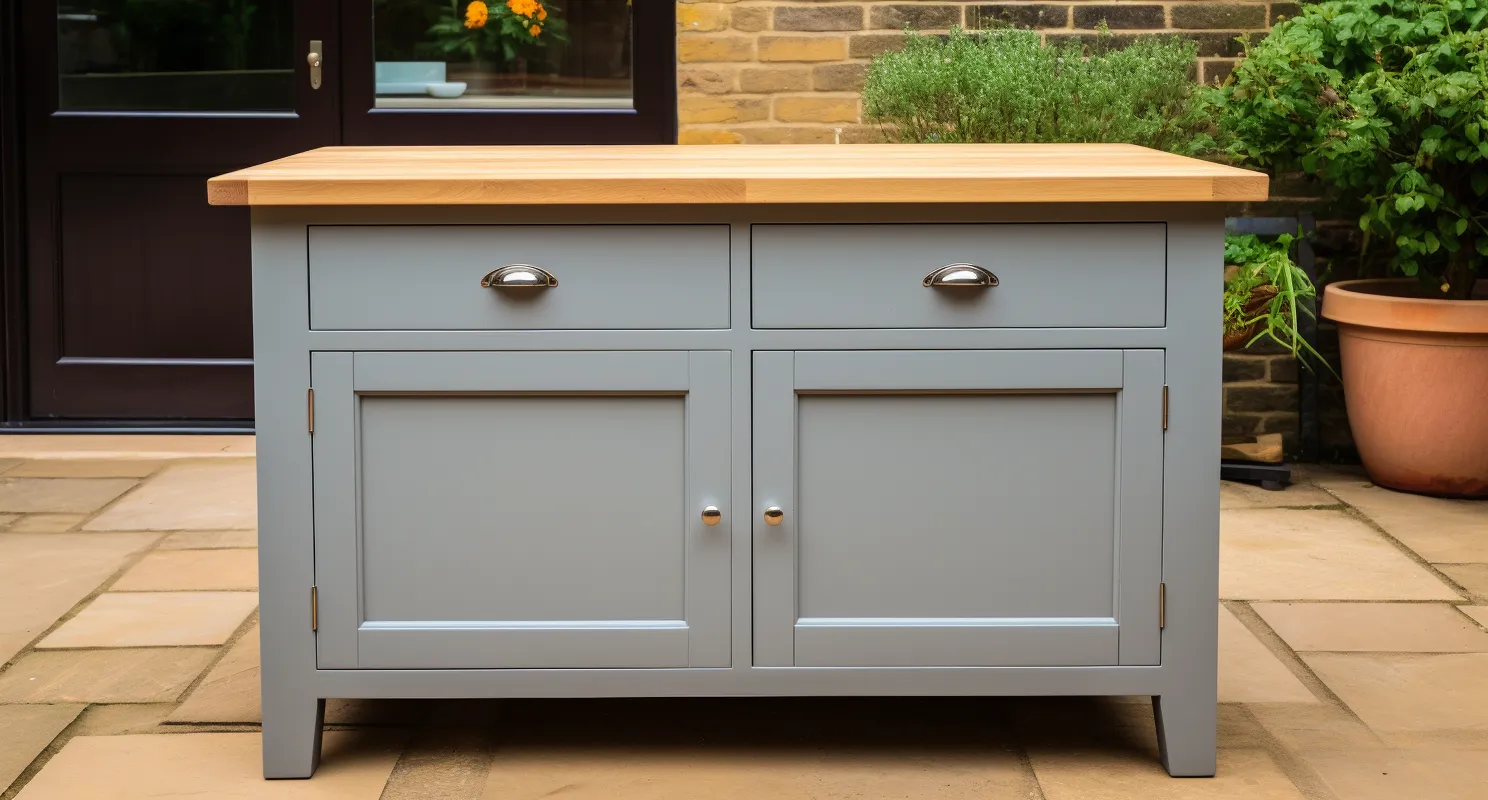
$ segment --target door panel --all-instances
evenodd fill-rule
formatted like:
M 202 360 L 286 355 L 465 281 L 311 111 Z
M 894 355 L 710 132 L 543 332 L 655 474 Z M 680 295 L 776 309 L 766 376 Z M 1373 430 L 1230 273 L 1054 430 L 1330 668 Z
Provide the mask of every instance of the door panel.
M 718 505 L 728 520 L 729 353 L 318 353 L 313 360 L 317 413 L 315 440 L 317 581 L 321 602 L 320 667 L 445 668 L 726 666 L 729 660 L 729 525 L 704 526 L 701 508 Z
M 155 2 L 53 0 L 21 4 L 26 146 L 25 193 L 30 393 L 24 416 L 35 420 L 144 422 L 207 421 L 246 424 L 253 418 L 247 209 L 208 207 L 204 187 L 207 177 L 337 141 L 339 80 L 329 73 L 318 90 L 310 87 L 305 56 L 312 38 L 334 47 L 336 3 L 326 0 L 159 0 Z
M 1161 353 L 1153 351 L 757 352 L 755 362 L 756 510 L 777 504 L 787 512 L 782 526 L 756 525 L 756 664 L 779 666 L 983 666 L 1157 663 L 1157 588 L 1160 567 Z

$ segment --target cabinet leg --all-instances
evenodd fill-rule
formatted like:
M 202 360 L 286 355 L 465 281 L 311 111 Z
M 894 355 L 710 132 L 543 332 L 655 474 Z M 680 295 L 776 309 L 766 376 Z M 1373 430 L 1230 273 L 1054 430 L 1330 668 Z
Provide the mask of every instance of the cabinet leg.
M 262 752 L 265 779 L 308 778 L 312 776 L 320 762 L 325 699 L 272 697 L 265 692 L 263 706 Z
M 1152 697 L 1161 759 L 1168 773 L 1174 777 L 1213 777 L 1216 771 L 1216 698 L 1213 693 L 1193 692 Z

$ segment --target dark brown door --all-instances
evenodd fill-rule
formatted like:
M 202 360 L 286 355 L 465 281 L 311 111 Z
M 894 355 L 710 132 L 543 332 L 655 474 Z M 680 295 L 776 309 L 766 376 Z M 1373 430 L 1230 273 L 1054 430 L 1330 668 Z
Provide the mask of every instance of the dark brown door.
M 24 198 L 27 390 L 8 416 L 31 425 L 249 426 L 253 415 L 249 227 L 246 209 L 207 206 L 203 182 L 210 176 L 327 144 L 665 143 L 675 141 L 675 3 L 667 0 L 154 0 L 25 0 L 20 15 L 25 161 Z M 321 85 L 314 89 L 306 56 L 319 42 Z
M 341 0 L 344 49 L 343 142 L 350 145 L 471 144 L 647 144 L 675 142 L 675 0 L 406 0 Z
M 339 74 L 323 68 L 319 88 L 313 88 L 307 55 L 316 40 L 328 65 L 337 58 L 337 4 L 325 0 L 26 0 L 21 19 L 26 136 L 25 218 L 30 391 L 25 416 L 38 421 L 72 422 L 248 424 L 253 414 L 249 229 L 246 209 L 207 206 L 203 181 L 215 174 L 338 141 Z

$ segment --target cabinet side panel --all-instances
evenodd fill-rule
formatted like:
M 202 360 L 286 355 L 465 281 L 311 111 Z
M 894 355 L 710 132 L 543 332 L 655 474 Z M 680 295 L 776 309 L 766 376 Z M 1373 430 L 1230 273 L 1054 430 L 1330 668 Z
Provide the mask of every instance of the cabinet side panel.
M 315 672 L 315 633 L 311 630 L 310 589 L 314 582 L 313 514 L 310 438 L 306 423 L 306 390 L 310 385 L 310 365 L 304 337 L 308 328 L 306 278 L 306 227 L 291 214 L 254 210 L 252 230 L 256 440 L 258 489 L 263 755 L 266 776 L 309 776 L 318 760 L 319 734 Z
M 1166 626 L 1161 634 L 1163 678 L 1159 716 L 1164 761 L 1172 774 L 1213 775 L 1215 770 L 1218 562 L 1219 512 L 1219 452 L 1221 401 L 1221 327 L 1214 316 L 1214 299 L 1222 293 L 1223 208 L 1194 207 L 1169 222 L 1169 345 L 1166 369 L 1170 393 L 1164 469 L 1163 581 L 1167 586 Z

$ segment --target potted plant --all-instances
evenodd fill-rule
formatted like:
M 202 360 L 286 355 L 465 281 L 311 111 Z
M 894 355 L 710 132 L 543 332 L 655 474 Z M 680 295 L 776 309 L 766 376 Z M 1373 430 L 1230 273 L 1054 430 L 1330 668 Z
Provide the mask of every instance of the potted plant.
M 433 40 L 429 45 L 447 59 L 460 58 L 471 66 L 469 70 L 454 70 L 477 91 L 500 88 L 498 79 L 493 80 L 489 67 L 499 67 L 517 78 L 518 86 L 505 88 L 524 88 L 526 59 L 529 54 L 554 42 L 567 42 L 566 22 L 557 15 L 558 7 L 536 0 L 451 0 L 440 19 L 427 30 Z
M 1269 242 L 1249 234 L 1226 236 L 1223 318 L 1223 347 L 1226 351 L 1242 349 L 1262 339 L 1269 339 L 1285 348 L 1307 368 L 1311 368 L 1310 358 L 1326 365 L 1326 361 L 1316 349 L 1302 337 L 1297 326 L 1299 315 L 1313 315 L 1307 302 L 1316 296 L 1316 289 L 1306 273 L 1293 262 L 1289 252 L 1294 237 L 1284 234 Z
M 1403 490 L 1450 496 L 1488 496 L 1488 284 L 1476 276 L 1488 253 L 1488 0 L 1332 0 L 1302 7 L 1300 16 L 1280 23 L 1247 56 L 1222 91 L 1221 127 L 1231 139 L 1232 154 L 1252 164 L 1280 171 L 1299 169 L 1322 178 L 1343 203 L 1355 206 L 1365 238 L 1365 263 L 1379 262 L 1403 278 L 1344 281 L 1326 287 L 1322 313 L 1339 324 L 1343 380 L 1351 428 L 1364 466 L 1376 484 Z

